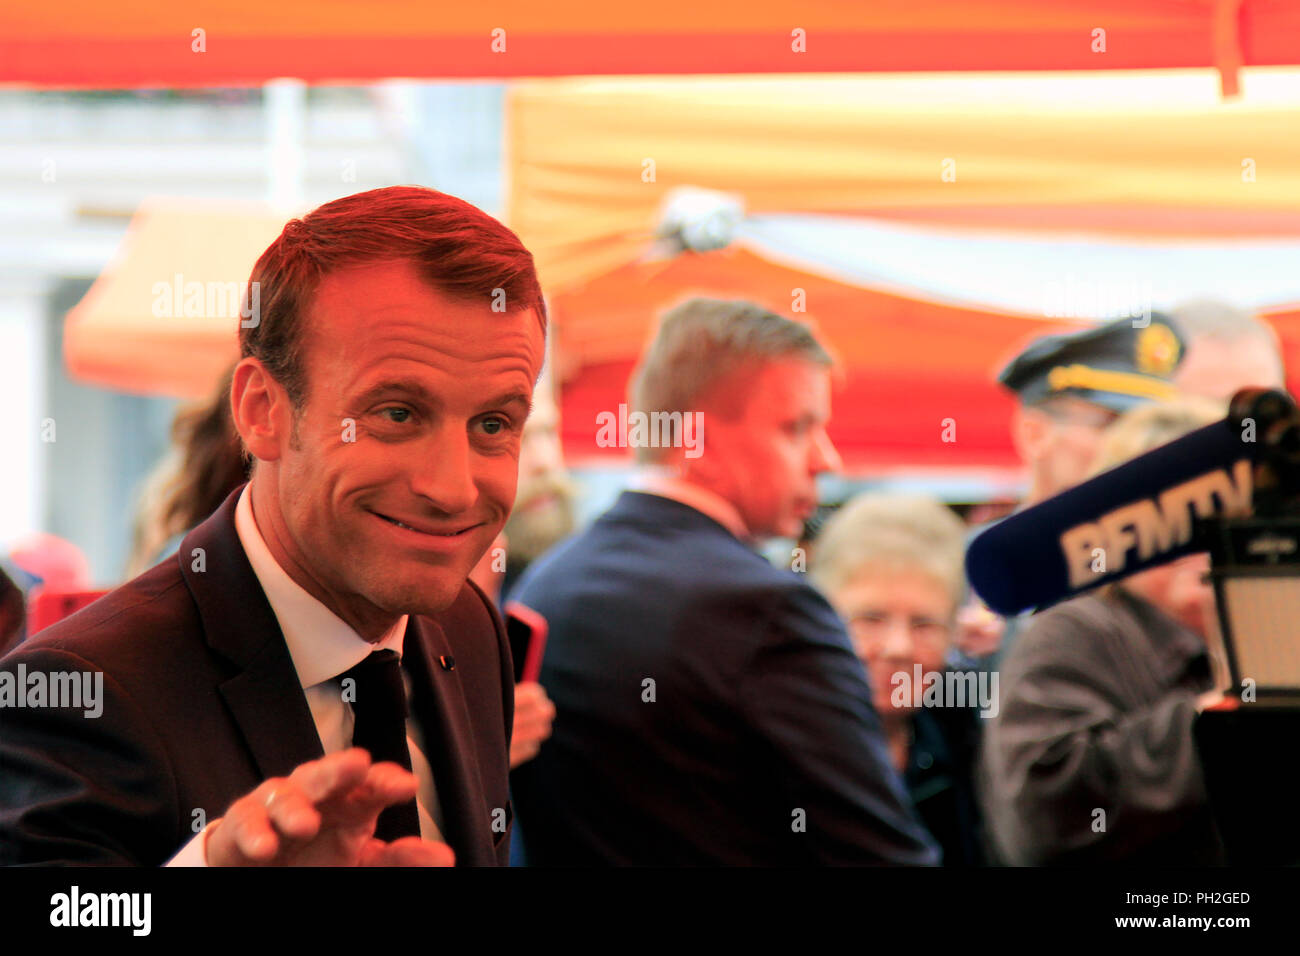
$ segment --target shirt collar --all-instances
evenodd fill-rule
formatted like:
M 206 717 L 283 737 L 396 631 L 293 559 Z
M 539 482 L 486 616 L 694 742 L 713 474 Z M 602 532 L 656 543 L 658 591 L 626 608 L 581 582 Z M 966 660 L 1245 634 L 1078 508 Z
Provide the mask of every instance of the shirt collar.
M 373 650 L 392 649 L 401 654 L 409 615 L 403 615 L 378 642 L 372 644 L 358 635 L 352 628 L 293 580 L 272 555 L 259 529 L 253 513 L 250 482 L 242 491 L 236 507 L 235 522 L 236 531 L 255 575 L 265 594 L 280 627 L 302 687 L 307 688 L 338 676 L 367 657 Z
M 750 541 L 749 532 L 739 512 L 733 504 L 714 492 L 692 483 L 661 469 L 647 468 L 635 475 L 631 485 L 633 490 L 671 499 L 694 509 L 717 522 L 742 541 Z

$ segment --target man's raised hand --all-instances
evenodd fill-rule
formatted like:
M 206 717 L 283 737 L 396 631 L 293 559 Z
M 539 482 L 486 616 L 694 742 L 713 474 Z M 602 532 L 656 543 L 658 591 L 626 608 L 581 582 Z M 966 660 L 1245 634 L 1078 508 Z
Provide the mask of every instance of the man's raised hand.
M 454 854 L 448 845 L 410 836 L 387 844 L 373 836 L 379 814 L 386 807 L 413 799 L 417 789 L 416 776 L 393 763 L 372 764 L 366 750 L 354 748 L 299 765 L 288 777 L 269 779 L 231 805 L 225 816 L 211 824 L 206 839 L 206 859 L 209 866 L 453 866 Z

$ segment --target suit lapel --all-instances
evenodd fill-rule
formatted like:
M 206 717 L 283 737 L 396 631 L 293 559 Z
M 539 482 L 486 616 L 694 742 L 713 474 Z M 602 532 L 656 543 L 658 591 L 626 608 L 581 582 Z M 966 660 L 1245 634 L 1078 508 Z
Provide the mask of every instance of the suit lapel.
M 234 491 L 213 515 L 184 538 L 177 560 L 200 615 L 207 644 L 239 669 L 219 687 L 262 778 L 286 775 L 301 763 L 324 756 L 322 745 L 279 625 L 234 530 L 234 512 L 241 489 Z M 445 838 L 463 865 L 495 865 L 491 822 L 483 785 L 474 757 L 477 752 L 460 673 L 443 668 L 438 659 L 451 659 L 452 650 L 440 625 L 431 619 L 412 615 L 404 638 L 403 663 L 411 675 L 413 712 L 419 724 L 442 812 Z
M 235 529 L 234 512 L 242 487 L 233 492 L 215 513 L 184 538 L 178 556 L 182 573 L 197 607 L 208 645 L 240 669 L 219 688 L 242 734 L 262 779 L 289 774 L 299 764 L 323 756 L 323 748 L 280 627 L 246 556 Z
M 262 779 L 289 775 L 299 764 L 324 757 L 323 748 L 295 670 L 285 650 L 284 661 L 279 660 L 272 648 L 268 653 L 251 664 L 248 669 L 222 684 L 220 689 L 254 759 Z
M 404 640 L 403 663 L 411 677 L 412 709 L 422 732 L 426 756 L 432 769 L 444 824 L 444 836 L 457 855 L 457 863 L 467 865 L 491 865 L 496 861 L 490 839 L 491 825 L 483 785 L 472 756 L 476 751 L 462 682 L 457 671 L 444 668 L 438 659 L 452 660 L 451 649 L 441 626 L 431 619 L 411 616 Z

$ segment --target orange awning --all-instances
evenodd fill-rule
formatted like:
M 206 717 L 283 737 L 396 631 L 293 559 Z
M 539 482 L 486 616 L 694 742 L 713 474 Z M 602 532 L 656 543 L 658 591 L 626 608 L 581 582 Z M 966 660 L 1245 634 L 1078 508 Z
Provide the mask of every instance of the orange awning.
M 636 360 L 662 312 L 690 295 L 748 299 L 778 312 L 813 322 L 821 340 L 832 348 L 844 374 L 835 395 L 830 435 L 851 471 L 880 473 L 898 469 L 1017 469 L 1020 463 L 1009 434 L 1013 400 L 994 380 L 1005 362 L 1037 336 L 1083 327 L 1083 321 L 1056 320 L 932 302 L 846 284 L 776 264 L 744 250 L 731 249 L 701 254 L 684 254 L 668 262 L 627 265 L 550 300 L 556 328 L 557 376 L 563 384 L 561 425 L 566 456 L 574 462 L 616 461 L 624 452 L 596 446 L 596 416 L 627 400 L 627 385 Z M 1282 308 L 1264 316 L 1279 332 L 1288 369 L 1300 370 L 1300 311 Z M 792 312 L 791 291 L 801 290 L 807 313 Z
M 649 4 L 556 0 L 542 4 L 517 0 L 455 4 L 402 0 L 356 3 L 351 0 L 210 0 L 173 6 L 152 0 L 69 0 L 64 3 L 8 5 L 0 13 L 0 82 L 97 88 L 253 85 L 284 76 L 319 82 L 371 80 L 390 77 L 496 77 L 660 73 L 788 73 L 962 70 L 1087 70 L 1218 67 L 1231 94 L 1238 66 L 1300 64 L 1300 8 L 1284 0 L 963 0 L 874 0 L 870 3 L 818 0 L 794 3 L 771 0 L 658 0 Z
M 1213 74 L 847 76 L 542 80 L 518 84 L 508 93 L 509 221 L 535 255 L 552 303 L 567 452 L 586 459 L 609 453 L 593 446 L 593 415 L 624 400 L 627 377 L 659 311 L 689 293 L 749 298 L 789 315 L 792 288 L 805 289 L 809 313 L 844 360 L 847 380 L 837 399 L 833 435 L 849 463 L 860 468 L 1014 466 L 1007 424 L 1011 404 L 992 380 L 1001 363 L 1030 339 L 1064 325 L 972 305 L 958 307 L 854 285 L 780 265 L 739 248 L 660 261 L 648 257 L 667 197 L 680 187 L 705 188 L 738 197 L 747 215 L 824 214 L 935 226 L 953 235 L 981 235 L 994 228 L 1026 238 L 1071 233 L 1109 241 L 1300 237 L 1300 72 L 1250 71 L 1240 101 L 1222 103 Z M 1300 328 L 1279 321 L 1290 368 L 1300 367 Z M 960 440 L 943 443 L 940 422 L 956 418 Z M 1012 270 L 1005 281 L 1031 283 L 1042 278 Z M 955 176 L 943 177 L 944 160 L 952 160 Z
M 168 201 L 147 204 L 138 211 L 118 254 L 84 298 L 67 316 L 64 335 L 64 357 L 71 378 L 135 393 L 197 398 L 206 396 L 237 353 L 239 298 L 259 255 L 281 231 L 287 218 L 257 204 Z

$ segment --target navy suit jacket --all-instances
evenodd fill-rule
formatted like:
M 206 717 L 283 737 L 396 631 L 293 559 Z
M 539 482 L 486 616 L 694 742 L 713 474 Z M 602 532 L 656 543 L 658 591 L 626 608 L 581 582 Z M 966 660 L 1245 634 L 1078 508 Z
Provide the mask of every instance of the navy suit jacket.
M 20 645 L 0 662 L 0 671 L 103 672 L 102 715 L 86 718 L 83 709 L 0 707 L 0 865 L 66 863 L 157 865 L 167 862 L 195 833 L 195 821 L 212 820 L 267 778 L 287 775 L 299 764 L 323 756 L 322 745 L 282 633 L 238 539 L 233 521 L 238 489 L 211 517 L 185 537 L 178 554 Z M 513 676 L 508 645 L 499 618 L 481 591 L 467 583 L 451 607 L 436 618 L 412 616 L 404 639 L 403 664 L 411 678 L 413 716 L 421 727 L 445 821 L 444 836 L 462 865 L 506 865 L 509 851 L 508 739 L 513 717 Z
M 659 496 L 627 491 L 595 524 L 530 567 L 513 597 L 545 615 L 550 627 L 540 679 L 557 708 L 552 737 L 511 776 L 519 824 L 529 864 L 646 864 L 659 865 L 932 864 L 939 861 L 937 846 L 919 824 L 897 773 L 893 770 L 864 674 L 843 626 L 826 600 L 797 573 L 775 568 L 716 522 L 684 504 Z

